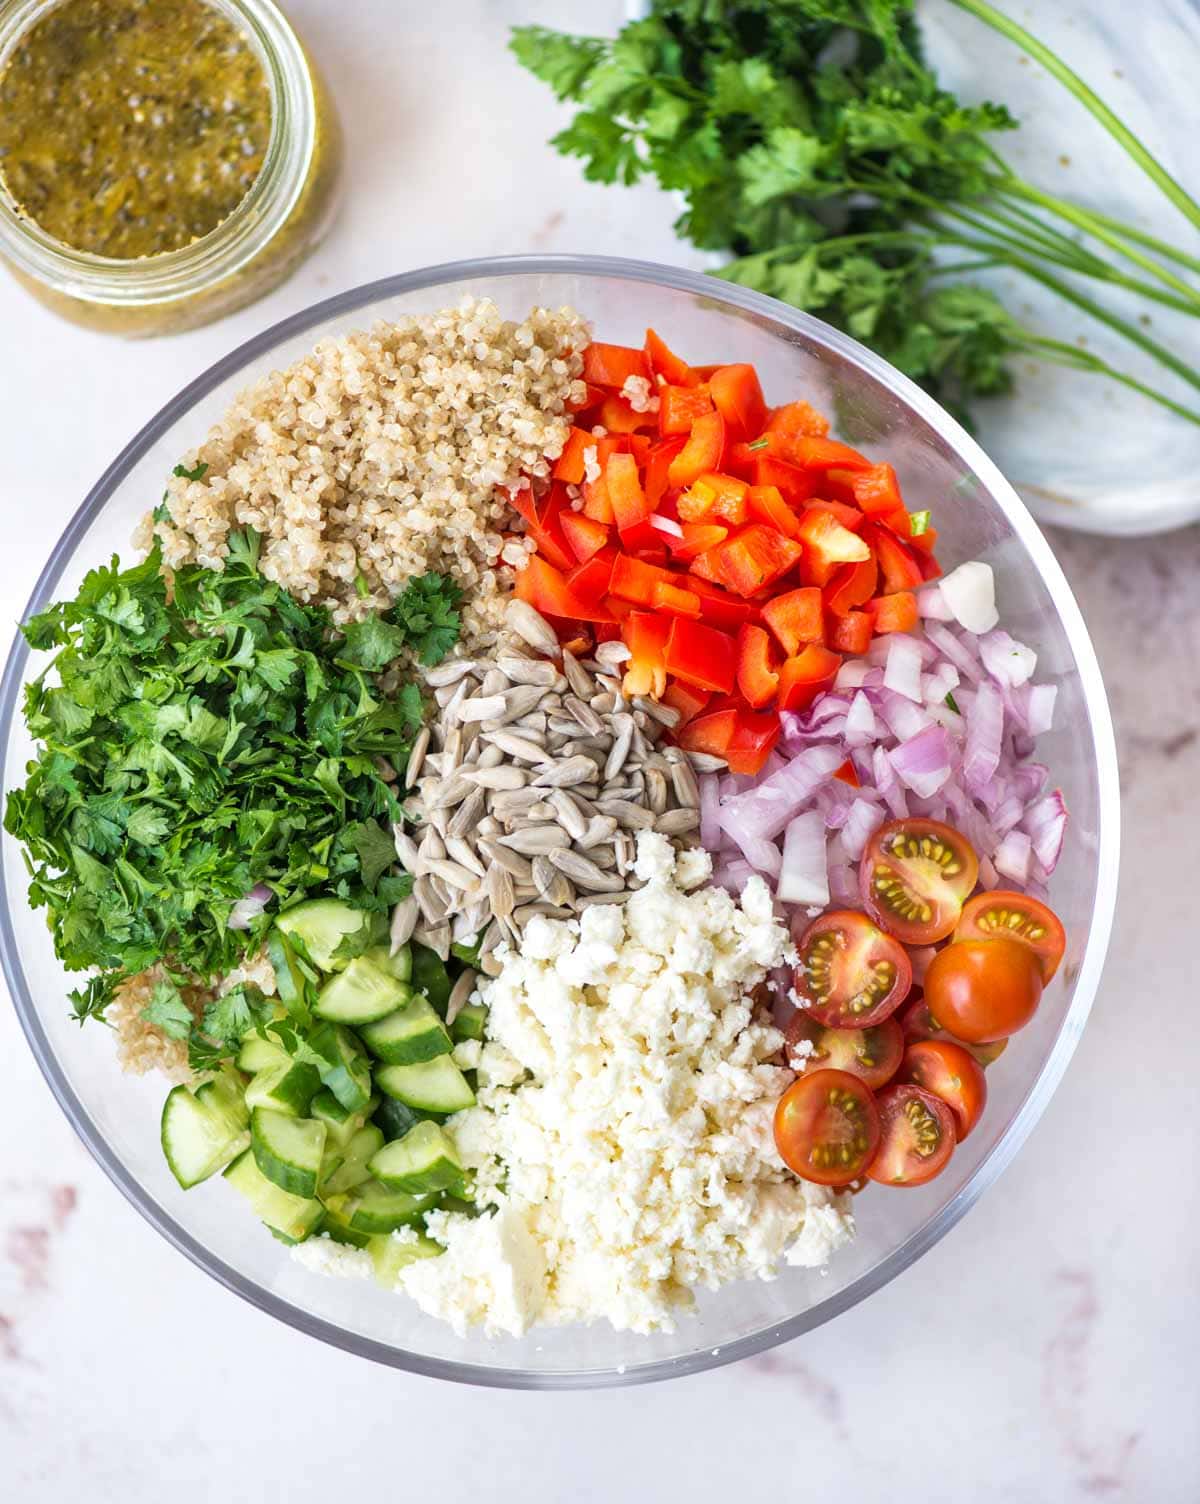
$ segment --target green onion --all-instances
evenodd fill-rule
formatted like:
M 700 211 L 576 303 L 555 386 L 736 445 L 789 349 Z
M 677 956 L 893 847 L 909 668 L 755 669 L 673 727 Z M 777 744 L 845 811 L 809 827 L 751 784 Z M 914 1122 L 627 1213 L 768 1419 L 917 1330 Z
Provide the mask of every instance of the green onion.
M 912 536 L 920 536 L 929 530 L 931 513 L 928 509 L 910 514 L 910 531 Z
M 358 596 L 365 599 L 370 593 L 370 588 L 365 574 L 360 570 L 356 575 L 354 582 L 354 587 Z
M 945 704 L 956 714 L 962 714 L 953 696 L 952 692 L 948 692 L 945 697 Z

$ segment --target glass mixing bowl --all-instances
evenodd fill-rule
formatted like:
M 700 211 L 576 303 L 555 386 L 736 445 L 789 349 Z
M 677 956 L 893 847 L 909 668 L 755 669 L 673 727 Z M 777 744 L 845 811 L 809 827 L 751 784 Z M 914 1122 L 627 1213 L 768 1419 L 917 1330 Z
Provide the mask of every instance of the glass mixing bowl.
M 613 1385 L 683 1374 L 726 1363 L 800 1335 L 884 1286 L 945 1234 L 1008 1164 L 1040 1116 L 1072 1056 L 1095 994 L 1110 930 L 1117 877 L 1119 799 L 1113 735 L 1100 672 L 1080 613 L 1051 550 L 1010 485 L 965 432 L 922 392 L 855 341 L 777 302 L 734 286 L 670 268 L 618 259 L 547 256 L 456 263 L 386 279 L 326 301 L 279 324 L 236 350 L 175 396 L 114 461 L 76 513 L 33 590 L 30 612 L 75 589 L 88 568 L 118 550 L 128 557 L 134 523 L 161 497 L 165 476 L 246 383 L 297 358 L 317 340 L 372 321 L 439 309 L 467 295 L 492 297 L 509 317 L 536 304 L 576 306 L 607 340 L 638 343 L 650 323 L 692 360 L 753 361 L 771 400 L 805 396 L 834 417 L 839 436 L 896 465 L 912 509 L 931 508 L 947 564 L 978 557 L 994 565 L 1004 626 L 1039 651 L 1039 676 L 1059 685 L 1057 728 L 1041 748 L 1073 816 L 1051 896 L 1069 935 L 1067 957 L 1036 1018 L 989 1073 L 989 1110 L 943 1174 L 925 1188 L 900 1192 L 871 1187 L 856 1199 L 858 1238 L 823 1270 L 789 1269 L 773 1282 L 741 1282 L 699 1297 L 697 1311 L 672 1333 L 648 1337 L 614 1332 L 607 1324 L 535 1331 L 521 1339 L 460 1338 L 404 1299 L 364 1282 L 321 1278 L 299 1267 L 218 1178 L 185 1193 L 175 1184 L 158 1146 L 163 1081 L 122 1076 L 102 1029 L 77 1026 L 68 1016 L 65 981 L 42 917 L 27 910 L 25 869 L 15 842 L 3 841 L 0 950 L 12 997 L 37 1061 L 64 1111 L 99 1163 L 143 1215 L 182 1252 L 228 1288 L 301 1331 L 386 1364 L 461 1381 L 529 1389 Z M 19 783 L 30 748 L 17 709 L 32 658 L 18 638 L 0 686 L 5 789 Z

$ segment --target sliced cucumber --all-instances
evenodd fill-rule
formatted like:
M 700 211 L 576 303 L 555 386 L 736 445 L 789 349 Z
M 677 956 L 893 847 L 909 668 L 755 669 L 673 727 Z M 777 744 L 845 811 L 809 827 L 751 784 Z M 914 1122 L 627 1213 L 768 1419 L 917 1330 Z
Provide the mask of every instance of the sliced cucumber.
M 345 969 L 331 978 L 318 994 L 314 1010 L 318 1016 L 327 1020 L 346 1024 L 359 1025 L 381 1019 L 407 1002 L 411 996 L 410 987 L 376 965 L 363 955 L 349 962 Z
M 255 1074 L 259 1072 L 287 1065 L 291 1058 L 286 1051 L 277 1041 L 252 1032 L 243 1038 L 236 1060 L 237 1069 L 249 1074 Z
M 317 972 L 310 962 L 301 959 L 287 936 L 276 924 L 269 933 L 267 941 L 267 954 L 275 975 L 277 992 L 281 1002 L 289 1008 L 305 1003 L 308 988 L 317 978 Z
M 181 1187 L 190 1188 L 213 1175 L 244 1149 L 248 1141 L 246 1127 L 248 1121 L 244 1101 L 239 1098 L 241 1114 L 234 1113 L 224 1100 L 201 1100 L 199 1093 L 193 1094 L 185 1084 L 174 1087 L 166 1098 L 161 1119 L 161 1143 L 168 1165 Z
M 325 1205 L 334 1218 L 354 1231 L 370 1234 L 392 1232 L 402 1226 L 413 1225 L 421 1221 L 425 1212 L 437 1203 L 436 1195 L 414 1195 L 406 1192 L 390 1190 L 377 1181 L 369 1179 L 349 1192 L 327 1196 Z
M 371 1235 L 356 1230 L 350 1226 L 349 1222 L 341 1219 L 337 1214 L 326 1207 L 319 1229 L 320 1233 L 327 1233 L 332 1241 L 359 1248 L 367 1248 Z
M 387 1064 L 411 1064 L 432 1059 L 452 1051 L 452 1039 L 444 1023 L 427 999 L 417 995 L 406 1005 L 379 1021 L 363 1025 L 360 1030 L 363 1041 L 371 1052 Z
M 307 1116 L 312 1101 L 321 1084 L 317 1068 L 305 1062 L 294 1061 L 289 1057 L 287 1063 L 255 1074 L 246 1089 L 246 1101 L 249 1108 L 264 1107 L 296 1116 Z
M 271 1109 L 256 1107 L 251 1114 L 251 1144 L 257 1166 L 268 1179 L 287 1192 L 308 1199 L 315 1197 L 327 1132 L 325 1123 L 312 1118 L 298 1118 Z
M 339 900 L 331 899 L 316 899 L 303 902 L 286 910 L 277 917 L 276 925 L 294 944 L 298 942 L 307 958 L 322 971 L 336 970 L 340 963 L 339 952 L 344 958 L 357 953 L 352 945 L 360 940 L 368 944 L 368 937 L 373 931 L 372 916 Z
M 258 1167 L 252 1149 L 246 1149 L 224 1172 L 226 1179 L 246 1197 L 256 1215 L 275 1233 L 290 1242 L 304 1241 L 321 1223 L 324 1213 L 320 1201 L 296 1196 L 275 1185 Z
M 373 1120 L 382 1130 L 388 1141 L 404 1137 L 416 1123 L 423 1120 L 422 1115 L 404 1103 L 392 1097 L 384 1096 L 375 1110 Z
M 311 1116 L 327 1126 L 327 1152 L 330 1147 L 341 1149 L 345 1147 L 356 1133 L 364 1124 L 366 1116 L 378 1105 L 378 1098 L 369 1099 L 363 1110 L 353 1111 L 346 1108 L 328 1088 L 322 1088 L 313 1099 L 310 1110 Z
M 240 1077 L 231 1069 L 223 1068 L 216 1074 L 203 1082 L 194 1089 L 195 1100 L 218 1121 L 226 1126 L 231 1134 L 244 1131 L 249 1125 L 249 1110 L 245 1101 L 245 1087 Z
M 414 942 L 411 947 L 411 982 L 414 989 L 425 994 L 438 1013 L 444 1017 L 452 988 L 452 983 L 445 965 L 433 950 Z
M 428 1112 L 451 1114 L 472 1106 L 476 1099 L 462 1072 L 447 1055 L 413 1065 L 387 1065 L 376 1072 L 375 1081 L 380 1090 L 409 1106 Z
M 387 1289 L 394 1288 L 400 1272 L 414 1262 L 438 1256 L 444 1252 L 442 1246 L 427 1236 L 419 1235 L 414 1239 L 400 1239 L 390 1235 L 373 1235 L 366 1240 L 366 1247 L 370 1255 L 376 1280 Z
M 410 982 L 412 974 L 412 953 L 409 945 L 404 945 L 393 956 L 388 945 L 372 946 L 364 953 L 366 958 L 381 969 L 402 982 Z
M 371 1177 L 367 1166 L 369 1161 L 384 1145 L 383 1133 L 377 1126 L 369 1124 L 355 1134 L 341 1152 L 340 1163 L 323 1177 L 319 1190 L 322 1198 L 347 1192 Z
M 484 1040 L 488 1010 L 485 1005 L 468 1003 L 459 1012 L 450 1026 L 451 1039 L 456 1043 L 470 1040 Z
M 350 1030 L 340 1025 L 326 1023 L 316 1027 L 307 1040 L 308 1047 L 320 1060 L 318 1068 L 322 1082 L 346 1109 L 353 1112 L 364 1112 L 372 1094 L 370 1063 Z
M 423 1121 L 414 1126 L 405 1137 L 387 1144 L 373 1156 L 368 1165 L 371 1174 L 388 1188 L 417 1194 L 449 1191 L 462 1195 L 467 1189 L 467 1175 L 455 1145 L 443 1128 L 430 1121 Z

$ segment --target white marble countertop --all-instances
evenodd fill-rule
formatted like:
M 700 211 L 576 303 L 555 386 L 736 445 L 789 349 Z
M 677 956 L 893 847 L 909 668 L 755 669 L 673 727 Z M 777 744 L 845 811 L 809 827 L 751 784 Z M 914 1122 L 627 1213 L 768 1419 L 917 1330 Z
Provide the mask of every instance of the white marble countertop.
M 174 1253 L 128 1205 L 77 1142 L 41 1080 L 8 1007 L 0 1008 L 0 1143 L 0 1494 L 16 1501 L 293 1500 L 382 1491 L 449 1500 L 581 1501 L 809 1497 L 962 1499 L 1194 1501 L 1200 1493 L 1198 1198 L 1194 1095 L 1196 775 L 1200 751 L 1200 528 L 1152 540 L 1111 543 L 1063 533 L 1053 538 L 1095 637 L 1118 723 L 1125 794 L 1125 863 L 1117 925 L 1102 990 L 1077 1057 L 1044 1119 L 1003 1179 L 944 1241 L 878 1296 L 813 1334 L 741 1365 L 650 1389 L 553 1395 L 468 1391 L 378 1368 L 310 1341 L 236 1300 Z M 103 466 L 163 400 L 240 339 L 318 298 L 386 273 L 460 257 L 527 250 L 598 251 L 698 264 L 670 233 L 671 207 L 656 190 L 602 190 L 541 145 L 556 122 L 555 106 L 502 52 L 513 16 L 600 30 L 614 24 L 619 5 L 458 0 L 445 7 L 294 0 L 289 6 L 321 59 L 346 116 L 350 162 L 344 211 L 329 241 L 285 288 L 228 322 L 173 340 L 128 345 L 68 328 L 0 278 L 0 497 L 7 526 L 0 562 L 0 618 L 14 622 L 53 541 Z

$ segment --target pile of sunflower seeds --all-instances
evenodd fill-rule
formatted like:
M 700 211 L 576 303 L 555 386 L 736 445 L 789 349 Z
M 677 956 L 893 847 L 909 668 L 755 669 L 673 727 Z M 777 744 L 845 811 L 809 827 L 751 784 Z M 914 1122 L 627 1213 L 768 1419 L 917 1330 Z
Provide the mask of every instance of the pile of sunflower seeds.
M 488 975 L 498 974 L 497 945 L 517 939 L 523 925 L 536 914 L 564 919 L 593 904 L 618 902 L 641 883 L 633 870 L 638 832 L 654 829 L 679 846 L 695 845 L 699 824 L 698 773 L 725 767 L 722 760 L 659 744 L 679 716 L 671 707 L 621 692 L 621 675 L 630 650 L 620 641 L 600 644 L 593 659 L 579 660 L 559 646 L 553 630 L 531 606 L 512 599 L 505 618 L 510 634 L 492 660 L 454 659 L 429 672 L 425 680 L 438 705 L 437 717 L 420 732 L 405 770 L 406 814 L 413 828 L 394 827 L 398 861 L 414 878 L 413 892 L 393 914 L 392 941 L 397 946 L 412 936 L 445 958 L 452 943 L 471 943 L 482 931 L 481 966 Z

